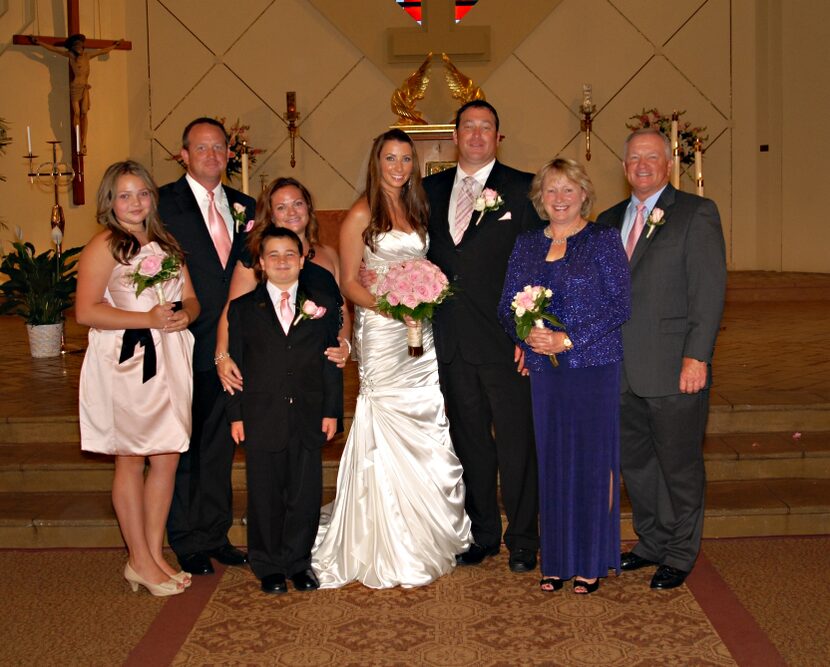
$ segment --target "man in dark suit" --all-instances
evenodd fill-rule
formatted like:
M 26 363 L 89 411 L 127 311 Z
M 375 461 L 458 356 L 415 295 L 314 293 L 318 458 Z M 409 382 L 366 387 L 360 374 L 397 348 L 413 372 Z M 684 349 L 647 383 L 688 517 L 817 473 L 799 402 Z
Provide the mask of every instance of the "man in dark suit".
M 496 317 L 509 257 L 517 235 L 534 224 L 541 224 L 527 199 L 532 175 L 505 166 L 494 159 L 500 139 L 498 113 L 485 101 L 472 101 L 457 111 L 453 137 L 458 149 L 458 167 L 429 177 L 423 181 L 430 205 L 428 258 L 442 269 L 454 285 L 455 294 L 437 310 L 434 329 L 441 384 L 446 401 L 453 444 L 463 466 L 466 489 L 466 510 L 471 519 L 474 544 L 456 559 L 463 565 L 473 565 L 498 552 L 502 538 L 501 516 L 497 496 L 497 478 L 508 522 L 503 538 L 510 553 L 509 568 L 517 573 L 535 569 L 538 546 L 537 472 L 528 377 L 517 373 L 516 362 L 522 363 L 512 341 Z M 486 188 L 496 191 L 500 200 L 487 207 L 482 194 Z
M 245 553 L 233 547 L 226 537 L 233 521 L 231 476 L 234 447 L 225 419 L 222 387 L 214 367 L 217 322 L 227 300 L 232 270 L 244 251 L 245 229 L 233 218 L 234 203 L 245 207 L 245 220 L 254 218 L 255 199 L 220 183 L 229 158 L 228 139 L 222 124 L 211 118 L 197 118 L 184 129 L 181 155 L 188 169 L 185 176 L 160 188 L 159 213 L 163 222 L 183 248 L 193 284 L 202 309 L 200 316 L 189 328 L 195 336 L 194 359 L 194 386 L 192 410 L 192 433 L 189 451 L 180 457 L 173 499 L 167 525 L 168 540 L 184 570 L 194 574 L 209 574 L 213 572 L 211 557 L 226 565 L 242 565 L 248 561 Z
M 229 351 L 245 378 L 245 388 L 228 397 L 228 416 L 235 442 L 245 441 L 248 496 L 248 550 L 251 566 L 265 593 L 286 593 L 286 578 L 290 578 L 297 590 L 308 591 L 320 586 L 310 567 L 310 555 L 318 527 L 322 494 L 322 446 L 335 435 L 338 417 L 342 414 L 342 371 L 324 358 L 324 350 L 337 344 L 342 299 L 337 289 L 320 290 L 299 271 L 304 263 L 301 240 L 290 229 L 271 226 L 263 232 L 256 264 L 266 280 L 253 291 L 230 302 L 228 313 Z
M 652 128 L 634 131 L 626 140 L 623 167 L 632 190 L 631 198 L 602 213 L 597 221 L 620 229 L 622 241 L 630 258 L 632 301 L 631 319 L 623 326 L 624 370 L 621 386 L 621 471 L 631 503 L 638 544 L 620 558 L 623 571 L 658 565 L 650 586 L 658 590 L 680 587 L 693 566 L 699 551 L 704 517 L 705 472 L 701 446 L 708 414 L 711 360 L 723 308 L 726 281 L 725 246 L 717 207 L 711 200 L 677 190 L 669 184 L 672 151 L 667 137 Z

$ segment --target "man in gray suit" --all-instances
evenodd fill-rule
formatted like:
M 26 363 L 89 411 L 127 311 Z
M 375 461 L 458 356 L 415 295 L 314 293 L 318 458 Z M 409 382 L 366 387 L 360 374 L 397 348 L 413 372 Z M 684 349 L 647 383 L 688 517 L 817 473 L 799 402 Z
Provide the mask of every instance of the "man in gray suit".
M 600 215 L 597 221 L 618 228 L 630 259 L 632 312 L 630 320 L 623 326 L 624 370 L 621 385 L 621 464 L 623 477 L 632 506 L 634 527 L 639 540 L 633 550 L 622 554 L 621 568 L 627 571 L 658 564 L 650 586 L 656 589 L 670 589 L 681 585 L 694 565 L 700 546 L 704 514 L 705 472 L 701 447 L 708 414 L 711 359 L 723 309 L 726 280 L 724 240 L 717 208 L 713 201 L 677 190 L 668 183 L 671 169 L 671 146 L 666 136 L 651 128 L 634 131 L 626 140 L 623 167 L 633 195 Z

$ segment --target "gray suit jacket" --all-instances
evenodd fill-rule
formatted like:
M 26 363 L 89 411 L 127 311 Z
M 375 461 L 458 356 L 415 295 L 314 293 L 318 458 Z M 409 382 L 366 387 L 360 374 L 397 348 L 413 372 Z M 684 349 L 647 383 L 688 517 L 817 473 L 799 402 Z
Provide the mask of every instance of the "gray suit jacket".
M 665 222 L 647 238 L 648 226 L 644 229 L 631 259 L 631 317 L 623 327 L 624 369 L 628 385 L 634 393 L 642 397 L 670 396 L 679 393 L 679 378 L 683 356 L 710 363 L 723 309 L 726 284 L 725 245 L 718 211 L 714 201 L 677 190 L 669 183 L 654 207 L 663 209 Z M 629 199 L 600 214 L 596 222 L 621 229 Z

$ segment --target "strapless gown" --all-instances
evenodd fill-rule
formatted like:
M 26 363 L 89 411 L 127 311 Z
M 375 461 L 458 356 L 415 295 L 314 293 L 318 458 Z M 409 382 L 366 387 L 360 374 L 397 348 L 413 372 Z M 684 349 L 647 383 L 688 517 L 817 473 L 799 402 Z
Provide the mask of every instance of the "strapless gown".
M 462 468 L 452 446 L 438 378 L 438 370 L 430 323 L 424 321 L 424 354 L 417 358 L 408 356 L 405 324 L 356 306 L 354 336 L 360 383 L 354 418 L 340 464 L 335 501 L 322 509 L 321 523 L 312 553 L 312 566 L 323 588 L 336 588 L 356 580 L 371 588 L 410 587 L 428 584 L 455 567 L 455 554 L 465 551 L 471 542 L 470 522 L 464 510 L 465 491 L 462 479 Z M 392 231 L 378 238 L 374 253 L 367 247 L 363 253 L 366 266 L 381 275 L 392 265 L 408 259 L 424 257 L 426 249 L 417 234 Z
M 156 329 L 150 329 L 156 352 L 156 374 L 144 384 L 143 377 L 145 348 L 138 344 L 131 358 L 119 363 L 125 330 L 101 330 L 90 327 L 87 349 L 80 375 L 79 410 L 82 450 L 112 455 L 131 455 L 144 456 L 187 451 L 191 432 L 192 364 L 194 339 L 190 330 L 166 334 Z M 154 241 L 141 248 L 140 252 L 126 265 L 118 264 L 111 274 L 104 299 L 118 309 L 147 312 L 159 302 L 154 288 L 147 288 L 136 298 L 134 286 L 128 282 L 127 275 L 134 272 L 141 261 L 150 254 L 165 255 L 164 251 Z M 180 276 L 162 284 L 166 301 L 181 300 L 184 278 Z

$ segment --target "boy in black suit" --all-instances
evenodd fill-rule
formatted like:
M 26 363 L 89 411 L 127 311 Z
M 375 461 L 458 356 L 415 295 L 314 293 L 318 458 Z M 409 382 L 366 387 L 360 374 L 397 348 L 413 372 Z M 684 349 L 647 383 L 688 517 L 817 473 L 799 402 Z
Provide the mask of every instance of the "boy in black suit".
M 227 412 L 234 441 L 245 441 L 248 496 L 248 557 L 265 593 L 286 593 L 286 578 L 290 578 L 297 590 L 315 590 L 319 584 L 310 567 L 310 552 L 317 532 L 322 492 L 322 466 L 321 447 L 336 434 L 337 417 L 342 414 L 342 371 L 325 359 L 324 349 L 337 343 L 341 297 L 304 280 L 300 273 L 304 261 L 301 241 L 291 230 L 270 226 L 262 232 L 254 260 L 261 282 L 254 291 L 232 301 L 228 309 L 229 351 L 245 378 L 244 390 L 228 397 Z

